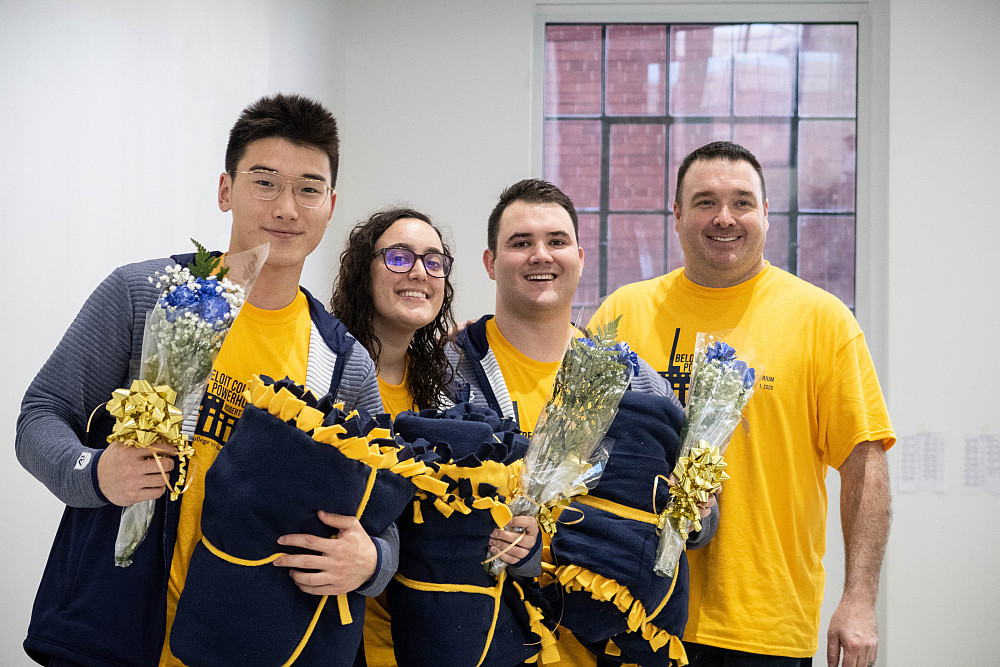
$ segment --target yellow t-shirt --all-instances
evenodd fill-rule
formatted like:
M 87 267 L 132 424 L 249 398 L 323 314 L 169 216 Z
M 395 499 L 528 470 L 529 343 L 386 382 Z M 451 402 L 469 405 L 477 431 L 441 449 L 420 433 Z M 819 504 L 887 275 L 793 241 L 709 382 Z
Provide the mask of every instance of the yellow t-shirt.
M 253 374 L 263 374 L 278 380 L 288 377 L 300 384 L 305 384 L 311 326 L 308 303 L 301 290 L 290 305 L 278 310 L 262 310 L 248 303 L 244 304 L 216 359 L 201 408 L 192 444 L 196 452 L 190 463 L 190 485 L 181 498 L 180 517 L 168 583 L 166 633 L 160 665 L 174 667 L 183 665 L 169 650 L 169 634 L 186 577 L 187 568 L 196 545 L 201 538 L 200 520 L 204 494 L 205 475 L 228 438 L 243 410 L 245 384 Z M 328 388 L 314 388 L 322 396 Z
M 391 667 L 396 664 L 391 635 L 391 620 L 386 608 L 385 593 L 375 598 L 366 598 L 366 613 L 363 637 L 367 667 Z M 378 384 L 384 410 L 394 418 L 401 412 L 415 409 L 413 397 L 408 388 L 406 374 L 399 385 L 390 384 L 379 377 Z
M 409 410 L 416 410 L 413 397 L 408 387 L 405 373 L 401 383 L 397 385 L 390 384 L 379 377 L 378 380 L 378 386 L 383 405 L 384 410 L 394 418 L 400 413 Z
M 486 322 L 487 341 L 498 363 L 516 414 L 519 427 L 529 439 L 539 417 L 547 402 L 551 397 L 555 378 L 560 362 L 539 362 L 525 355 L 508 342 L 499 331 L 493 318 Z
M 521 429 L 530 437 L 541 413 L 552 394 L 555 379 L 560 362 L 539 362 L 525 355 L 508 342 L 499 330 L 493 318 L 486 322 L 487 341 L 499 365 Z M 586 667 L 596 665 L 596 660 L 592 653 L 580 644 L 567 629 L 560 627 L 557 647 L 560 653 L 560 662 L 550 664 L 546 667 Z M 548 544 L 547 538 L 543 544 Z
M 627 285 L 608 297 L 590 323 L 603 324 L 621 315 L 618 332 L 622 339 L 671 383 L 682 403 L 686 401 L 696 333 L 733 332 L 724 338 L 756 369 L 756 389 L 744 413 L 750 430 L 738 427 L 726 451 L 729 479 L 720 498 L 721 520 L 715 537 L 706 547 L 688 553 L 690 572 L 690 612 L 684 640 L 760 654 L 806 657 L 816 654 L 824 576 L 822 561 L 825 550 L 827 503 L 825 477 L 828 466 L 838 468 L 858 442 L 882 441 L 887 449 L 896 441 L 863 333 L 850 311 L 835 297 L 769 264 L 759 275 L 739 285 L 722 289 L 705 288 L 689 281 L 680 269 L 655 279 Z

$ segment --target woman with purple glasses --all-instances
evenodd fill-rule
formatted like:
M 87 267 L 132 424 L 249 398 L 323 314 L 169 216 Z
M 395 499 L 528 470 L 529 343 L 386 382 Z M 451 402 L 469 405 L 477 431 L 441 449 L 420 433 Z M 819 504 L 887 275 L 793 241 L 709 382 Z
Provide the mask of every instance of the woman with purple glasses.
M 352 230 L 340 259 L 341 263 L 331 302 L 331 310 L 369 352 L 376 364 L 379 387 L 385 410 L 395 417 L 399 412 L 440 406 L 453 372 L 444 352 L 448 333 L 455 325 L 451 308 L 454 292 L 449 276 L 453 260 L 439 230 L 425 214 L 406 208 L 389 208 L 375 213 Z

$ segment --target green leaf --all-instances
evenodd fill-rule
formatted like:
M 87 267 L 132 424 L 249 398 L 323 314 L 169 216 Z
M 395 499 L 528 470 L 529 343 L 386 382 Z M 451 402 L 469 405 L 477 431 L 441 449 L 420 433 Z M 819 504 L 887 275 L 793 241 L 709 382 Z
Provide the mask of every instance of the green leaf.
M 194 239 L 190 239 L 195 245 L 197 250 L 193 262 L 189 263 L 188 267 L 192 275 L 197 278 L 207 278 L 213 275 L 222 258 L 213 256 L 207 249 Z M 228 271 L 228 267 L 223 267 L 218 270 L 216 278 L 221 281 Z

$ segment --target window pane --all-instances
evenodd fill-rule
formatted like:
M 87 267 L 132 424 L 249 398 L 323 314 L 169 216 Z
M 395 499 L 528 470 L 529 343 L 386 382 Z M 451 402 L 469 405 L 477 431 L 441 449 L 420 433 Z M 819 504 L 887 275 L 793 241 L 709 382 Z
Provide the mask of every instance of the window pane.
M 798 42 L 798 27 L 789 25 L 753 24 L 740 26 L 736 40 L 737 48 L 734 76 L 734 113 L 738 116 L 790 116 L 794 107 L 795 59 Z
M 611 24 L 547 27 L 544 147 L 544 173 L 573 199 L 581 213 L 581 243 L 588 256 L 576 303 L 595 304 L 602 294 L 628 282 L 650 278 L 683 265 L 683 254 L 673 226 L 672 206 L 678 165 L 690 151 L 715 140 L 733 140 L 756 154 L 765 171 L 770 225 L 764 255 L 773 265 L 790 270 L 833 292 L 853 307 L 856 182 L 857 24 L 752 24 L 713 25 Z M 601 266 L 600 249 L 605 248 L 607 261 Z
M 798 276 L 834 294 L 850 307 L 854 308 L 855 240 L 855 218 L 851 216 L 801 216 L 799 222 Z
M 667 248 L 668 252 L 666 272 L 672 271 L 683 266 L 684 262 L 683 250 L 677 233 L 675 229 L 675 219 L 673 215 L 668 215 L 666 223 Z
M 808 25 L 803 27 L 802 46 L 799 59 L 799 112 L 801 116 L 818 115 L 856 116 L 857 25 Z
M 609 115 L 665 115 L 667 70 L 666 65 L 666 25 L 625 25 L 621 26 L 609 26 L 607 32 L 607 85 L 606 110 Z
M 769 227 L 766 236 L 764 258 L 773 265 L 786 270 L 789 268 L 788 257 L 789 225 L 789 216 L 784 214 L 774 215 L 768 214 Z
M 599 299 L 599 278 L 600 274 L 599 247 L 599 216 L 595 214 L 578 215 L 579 227 L 578 233 L 580 246 L 584 251 L 584 267 L 574 300 L 574 304 L 597 304 Z
M 608 289 L 609 293 L 622 285 L 651 278 L 662 274 L 664 269 L 664 215 L 609 215 L 608 220 L 609 235 L 608 252 L 609 259 L 608 276 Z
M 790 174 L 790 151 L 791 123 L 784 121 L 780 123 L 758 124 L 740 124 L 735 126 L 733 140 L 746 148 L 758 158 L 764 173 L 766 196 L 769 202 L 769 212 L 788 211 L 790 207 L 789 200 Z
M 610 193 L 609 210 L 660 210 L 664 209 L 665 165 L 666 147 L 665 143 L 666 129 L 663 124 L 647 125 L 632 125 L 616 124 L 611 127 Z
M 732 37 L 735 26 L 672 26 L 671 30 L 670 99 L 670 113 L 674 115 L 729 115 L 730 111 L 732 68 Z
M 558 186 L 573 202 L 577 209 L 598 208 L 601 176 L 601 121 L 546 121 L 544 135 L 544 178 Z
M 855 202 L 856 144 L 854 121 L 817 121 L 801 121 L 799 127 L 799 183 L 799 208 L 812 211 L 854 212 Z
M 721 140 L 732 140 L 732 130 L 728 124 L 720 123 L 674 123 L 669 130 L 669 154 L 670 158 L 669 169 L 669 200 L 672 204 L 675 195 L 677 171 L 685 156 L 697 148 L 709 142 Z
M 601 74 L 602 30 L 600 26 L 551 26 L 546 27 L 546 86 L 543 94 L 545 115 L 601 114 Z

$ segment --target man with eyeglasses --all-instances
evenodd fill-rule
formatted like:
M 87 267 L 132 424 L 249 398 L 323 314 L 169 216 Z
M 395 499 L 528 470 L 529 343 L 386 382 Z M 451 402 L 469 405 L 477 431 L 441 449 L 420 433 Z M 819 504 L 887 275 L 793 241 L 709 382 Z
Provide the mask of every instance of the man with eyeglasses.
M 488 247 L 482 255 L 487 274 L 496 282 L 495 313 L 468 325 L 456 338 L 458 374 L 471 388 L 471 402 L 487 406 L 506 417 L 513 417 L 529 438 L 541 412 L 551 395 L 558 366 L 575 330 L 572 321 L 572 302 L 583 270 L 584 252 L 578 241 L 578 217 L 572 201 L 556 186 L 541 179 L 525 179 L 504 190 L 488 220 Z M 509 547 L 508 555 L 528 559 L 538 526 L 525 525 L 532 538 L 510 547 L 520 535 L 515 531 L 494 530 L 491 548 L 496 553 Z M 560 627 L 560 665 L 599 665 L 594 655 L 578 643 L 569 631 Z M 671 397 L 679 409 L 672 391 L 647 363 L 640 361 L 640 371 L 632 380 L 631 389 L 654 395 Z M 698 548 L 712 538 L 718 515 L 712 498 L 711 515 L 704 518 L 702 531 L 692 534 L 688 548 Z M 540 571 L 540 558 L 534 558 L 536 576 Z M 528 562 L 522 561 L 520 572 L 528 572 Z
M 144 320 L 159 294 L 147 278 L 171 263 L 187 264 L 193 256 L 181 255 L 118 267 L 94 292 L 26 392 L 17 426 L 17 453 L 22 464 L 68 505 L 34 604 L 25 649 L 41 665 L 182 665 L 170 651 L 169 633 L 194 547 L 199 540 L 205 475 L 243 409 L 242 388 L 253 374 L 292 379 L 322 394 L 328 391 L 349 411 L 357 406 L 373 413 L 382 412 L 373 362 L 364 348 L 298 283 L 305 260 L 322 239 L 334 209 L 340 144 L 335 119 L 321 104 L 295 95 L 264 97 L 245 109 L 231 131 L 218 190 L 218 207 L 232 214 L 229 254 L 269 244 L 267 259 L 215 363 L 192 440 L 195 450 L 189 487 L 178 502 L 159 501 L 147 538 L 139 545 L 129 568 L 115 568 L 112 556 L 122 507 L 164 496 L 165 484 L 147 450 L 105 442 L 107 416 L 101 407 L 115 389 L 128 386 L 138 372 Z M 355 518 L 319 513 L 319 518 L 332 529 L 325 535 L 290 535 L 280 538 L 280 550 L 291 552 L 267 567 L 284 567 L 301 590 L 319 596 L 356 592 L 377 596 L 394 573 L 398 540 L 394 527 L 379 536 L 368 536 Z M 173 468 L 173 459 L 161 459 L 167 472 Z

